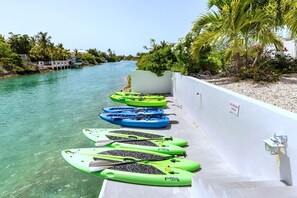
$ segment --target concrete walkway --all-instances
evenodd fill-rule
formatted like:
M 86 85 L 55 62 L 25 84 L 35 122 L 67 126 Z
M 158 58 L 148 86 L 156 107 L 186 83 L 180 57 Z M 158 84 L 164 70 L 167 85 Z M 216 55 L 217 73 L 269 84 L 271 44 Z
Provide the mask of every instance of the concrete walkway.
M 182 138 L 188 140 L 189 146 L 186 148 L 187 152 L 187 159 L 195 160 L 201 164 L 202 169 L 196 173 L 195 178 L 208 178 L 221 176 L 224 177 L 238 177 L 238 175 L 233 171 L 231 166 L 228 164 L 213 150 L 212 145 L 206 134 L 200 129 L 199 124 L 192 121 L 182 109 L 183 108 L 175 104 L 172 97 L 167 97 L 168 104 L 168 108 L 165 109 L 165 114 L 169 114 L 169 116 L 171 123 L 167 128 L 160 130 L 151 130 L 162 134 Z M 105 180 L 99 197 L 106 198 L 124 198 L 122 197 L 137 198 L 141 197 L 144 198 L 160 197 L 164 198 L 171 197 L 200 197 L 192 187 L 159 187 L 138 185 L 119 182 L 109 180 Z

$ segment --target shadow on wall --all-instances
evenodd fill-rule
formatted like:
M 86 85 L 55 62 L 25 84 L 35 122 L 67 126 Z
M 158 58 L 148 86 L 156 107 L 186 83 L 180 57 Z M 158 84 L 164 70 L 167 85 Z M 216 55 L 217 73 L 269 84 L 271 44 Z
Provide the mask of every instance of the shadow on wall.
M 282 182 L 289 186 L 293 186 L 293 182 L 292 178 L 291 167 L 290 158 L 288 157 L 286 149 L 285 148 L 285 152 L 280 152 L 279 156 L 280 160 L 279 170 L 280 172 L 280 178 Z

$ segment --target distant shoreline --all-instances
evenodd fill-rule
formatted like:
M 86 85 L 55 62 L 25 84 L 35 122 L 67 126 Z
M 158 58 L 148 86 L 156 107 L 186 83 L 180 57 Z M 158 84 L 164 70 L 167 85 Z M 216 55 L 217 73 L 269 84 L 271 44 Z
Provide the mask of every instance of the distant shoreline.
M 26 72 L 23 74 L 16 74 L 12 73 L 4 74 L 0 74 L 0 79 L 14 78 L 15 77 L 25 76 L 37 74 L 49 73 L 50 72 L 57 71 L 59 70 L 45 69 L 41 69 L 43 70 L 31 71 L 26 73 Z M 85 67 L 94 66 L 98 64 L 87 64 L 89 65 L 84 65 L 81 67 Z
M 13 74 L 15 73 L 4 74 L 0 75 L 0 79 L 4 79 L 18 77 L 32 75 L 36 74 L 40 74 L 47 73 L 52 71 L 54 70 L 46 69 L 42 69 L 44 70 L 32 71 L 27 73 L 21 74 Z

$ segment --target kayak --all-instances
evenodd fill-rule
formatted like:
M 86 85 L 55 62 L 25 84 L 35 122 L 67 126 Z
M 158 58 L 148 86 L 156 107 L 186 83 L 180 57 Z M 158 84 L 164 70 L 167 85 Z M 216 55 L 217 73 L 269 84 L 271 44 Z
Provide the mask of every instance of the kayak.
M 128 127 L 150 128 L 162 128 L 168 126 L 169 122 L 169 118 L 165 116 L 155 115 L 131 115 L 123 113 L 104 113 L 99 115 L 100 118 L 113 124 L 115 124 Z
M 112 133 L 105 133 L 95 136 L 91 134 L 84 130 L 84 134 L 91 140 L 95 142 L 96 142 L 95 146 L 104 146 L 108 147 L 119 148 L 136 149 L 150 151 L 156 152 L 173 155 L 183 155 L 187 152 L 182 147 L 174 145 L 169 143 L 169 139 L 173 139 L 174 138 L 169 138 L 164 141 L 161 141 L 165 139 L 161 138 L 143 138 L 133 139 L 125 137 L 119 136 L 118 135 L 118 134 L 113 135 Z
M 175 167 L 177 163 L 193 163 L 184 161 L 182 158 L 172 158 L 169 156 L 160 156 L 153 154 L 145 154 L 148 158 L 137 160 L 130 158 L 114 158 L 109 156 L 103 157 L 107 154 L 105 148 L 92 148 L 88 149 L 71 149 L 62 151 L 63 158 L 72 166 L 84 172 L 92 174 L 106 179 L 137 184 L 159 186 L 190 186 L 194 173 Z M 99 166 L 95 164 L 99 162 Z M 99 171 L 95 171 L 97 167 Z M 200 167 L 199 163 L 198 167 Z
M 118 95 L 124 97 L 141 97 L 147 99 L 165 99 L 165 97 L 161 95 L 156 95 L 144 94 L 136 92 L 115 92 L 115 95 Z
M 164 99 L 147 99 L 139 97 L 140 98 L 127 98 L 117 95 L 110 95 L 110 99 L 115 102 L 119 102 L 122 103 L 132 106 L 149 107 L 165 107 L 167 105 L 167 101 Z
M 151 108 L 135 107 L 123 106 L 120 106 L 116 107 L 104 107 L 102 108 L 104 112 L 111 113 L 128 113 L 136 115 L 137 114 L 155 115 L 163 115 L 164 111 L 162 109 L 156 108 Z
M 92 129 L 83 129 L 83 133 L 90 139 L 95 142 L 100 138 L 102 137 L 100 136 L 111 135 L 121 137 L 134 139 L 149 138 L 163 138 L 163 140 L 154 140 L 157 141 L 161 141 L 183 147 L 187 145 L 188 143 L 186 140 L 173 137 L 170 141 L 170 136 L 167 136 L 154 133 L 145 131 L 146 130 L 132 129 L 116 129 L 98 128 L 94 128 Z

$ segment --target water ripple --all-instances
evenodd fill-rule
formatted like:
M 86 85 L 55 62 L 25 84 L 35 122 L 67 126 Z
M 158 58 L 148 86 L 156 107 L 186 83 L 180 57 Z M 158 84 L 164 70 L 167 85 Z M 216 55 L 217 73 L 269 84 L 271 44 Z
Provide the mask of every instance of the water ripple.
M 105 127 L 110 127 L 111 125 L 99 119 L 97 115 L 103 106 L 115 105 L 108 97 L 113 91 L 122 89 L 126 83 L 124 78 L 135 68 L 135 62 L 123 62 L 119 63 L 110 63 L 92 67 L 87 67 L 77 70 L 67 70 L 57 71 L 45 74 L 27 76 L 8 79 L 0 79 L 0 126 L 1 130 L 0 137 L 0 169 L 5 170 L 0 173 L 0 197 L 97 197 L 103 180 L 99 178 L 81 172 L 71 167 L 63 160 L 60 151 L 68 148 L 87 147 L 94 146 L 82 133 L 82 128 Z

